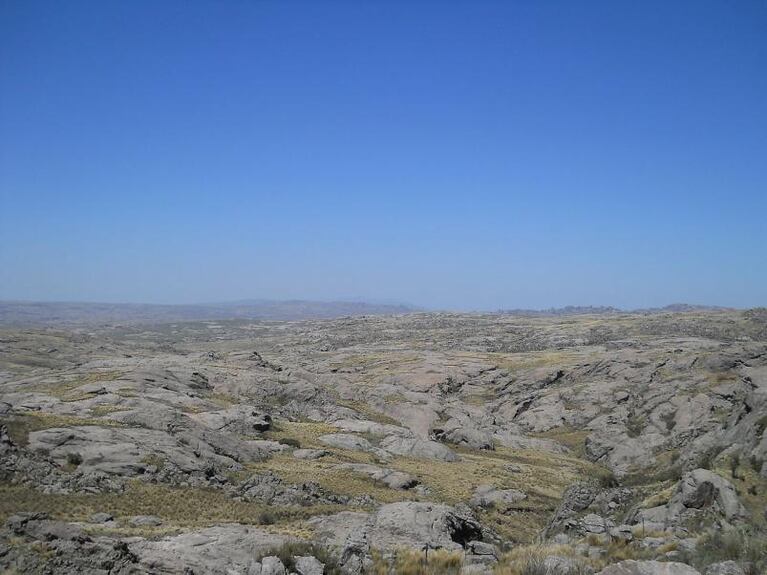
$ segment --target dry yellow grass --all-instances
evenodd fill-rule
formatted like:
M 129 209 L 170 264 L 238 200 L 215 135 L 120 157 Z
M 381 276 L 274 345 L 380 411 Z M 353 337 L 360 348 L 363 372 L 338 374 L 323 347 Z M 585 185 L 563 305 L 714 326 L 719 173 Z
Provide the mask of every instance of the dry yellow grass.
M 548 517 L 557 505 L 562 493 L 568 485 L 587 476 L 597 474 L 598 467 L 570 457 L 539 451 L 499 448 L 495 451 L 481 452 L 460 450 L 461 461 L 447 462 L 406 458 L 397 458 L 391 462 L 390 467 L 413 474 L 431 490 L 435 499 L 451 504 L 468 501 L 479 485 L 491 484 L 497 487 L 518 489 L 527 493 L 528 498 L 519 502 L 511 509 L 503 513 L 491 510 L 482 513 L 482 519 L 504 536 L 514 541 L 530 541 L 545 524 Z M 504 467 L 510 463 L 522 464 L 522 473 L 509 473 Z
M 577 430 L 567 426 L 561 426 L 542 433 L 532 434 L 532 436 L 554 440 L 570 449 L 577 457 L 583 457 L 585 450 L 585 441 L 591 431 L 587 430 Z
M 55 383 L 41 383 L 30 386 L 24 391 L 33 391 L 45 393 L 58 398 L 64 401 L 78 401 L 92 396 L 92 394 L 80 392 L 79 388 L 84 385 L 93 383 L 113 381 L 124 375 L 119 371 L 107 370 L 109 371 L 94 372 L 63 377 Z
M 530 572 L 531 566 L 538 562 L 542 561 L 545 557 L 554 555 L 572 558 L 579 558 L 573 547 L 569 545 L 544 545 L 534 544 L 516 547 L 508 553 L 504 554 L 500 559 L 494 570 L 495 575 L 525 575 Z
M 260 503 L 238 502 L 219 491 L 194 488 L 174 488 L 133 481 L 124 493 L 87 494 L 45 494 L 28 487 L 0 485 L 0 519 L 4 521 L 11 514 L 23 511 L 41 511 L 61 520 L 82 521 L 95 512 L 109 512 L 119 519 L 135 515 L 156 515 L 167 523 L 166 528 L 203 526 L 218 522 L 235 522 L 247 524 L 259 524 L 263 513 L 268 511 L 277 524 L 298 521 L 320 514 L 334 513 L 343 510 L 343 506 L 332 505 L 275 507 Z
M 479 485 L 491 484 L 499 488 L 511 488 L 523 490 L 529 497 L 505 512 L 489 510 L 482 513 L 482 519 L 504 536 L 514 541 L 528 542 L 533 539 L 556 507 L 563 491 L 573 482 L 606 473 L 602 468 L 570 456 L 541 451 L 517 450 L 501 447 L 493 451 L 480 452 L 466 449 L 457 449 L 462 460 L 455 462 L 398 457 L 385 462 L 376 461 L 375 456 L 366 452 L 328 448 L 318 441 L 318 436 L 339 430 L 325 423 L 302 422 L 279 422 L 274 430 L 264 434 L 274 440 L 292 439 L 299 442 L 302 447 L 327 448 L 332 455 L 311 461 L 297 460 L 289 453 L 277 455 L 266 461 L 250 465 L 249 470 L 259 472 L 271 470 L 287 482 L 302 483 L 310 479 L 329 491 L 354 496 L 368 495 L 382 503 L 409 500 L 425 499 L 412 492 L 394 490 L 375 482 L 365 475 L 334 468 L 340 463 L 372 463 L 412 474 L 431 491 L 428 499 L 453 505 L 470 499 Z M 511 462 L 522 468 L 522 473 L 511 473 L 504 468 Z
M 384 557 L 380 552 L 373 552 L 373 565 L 368 572 L 372 575 L 456 575 L 460 572 L 463 560 L 462 553 L 439 550 L 429 551 L 428 556 L 422 551 L 410 549 L 398 549 L 390 554 L 391 556 Z

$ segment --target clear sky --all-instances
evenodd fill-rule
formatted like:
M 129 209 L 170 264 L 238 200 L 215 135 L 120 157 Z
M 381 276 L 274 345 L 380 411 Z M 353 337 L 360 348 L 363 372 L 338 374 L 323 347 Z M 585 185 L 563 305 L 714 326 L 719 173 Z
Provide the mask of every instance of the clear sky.
M 683 302 L 743 306 L 767 305 L 767 3 L 760 1 L 404 1 L 34 1 L 0 0 L 0 299 L 117 301 L 182 303 L 250 298 L 363 299 L 469 309 L 599 304 L 634 307 Z

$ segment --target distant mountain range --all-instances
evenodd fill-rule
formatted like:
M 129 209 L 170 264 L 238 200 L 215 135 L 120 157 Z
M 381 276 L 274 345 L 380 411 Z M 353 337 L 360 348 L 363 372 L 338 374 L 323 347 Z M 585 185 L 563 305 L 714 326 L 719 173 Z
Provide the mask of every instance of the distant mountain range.
M 426 310 L 405 304 L 371 303 L 355 301 L 269 300 L 244 300 L 234 302 L 179 305 L 82 302 L 48 302 L 0 301 L 0 325 L 13 326 L 45 326 L 113 324 L 160 323 L 179 321 L 197 321 L 241 319 L 283 321 L 293 321 L 311 319 L 329 319 L 350 316 L 408 314 Z M 684 304 L 673 304 L 664 307 L 632 310 L 624 310 L 609 306 L 571 306 L 538 310 L 530 309 L 518 309 L 498 310 L 495 314 L 546 317 L 585 315 L 607 315 L 625 313 L 669 313 L 729 309 L 721 307 Z
M 157 323 L 179 321 L 223 320 L 232 319 L 279 320 L 285 321 L 309 319 L 324 319 L 348 316 L 401 314 L 419 311 L 414 307 L 398 304 L 375 304 L 360 302 L 335 302 L 292 300 L 281 301 L 265 300 L 244 300 L 239 302 L 179 305 L 106 303 L 72 302 L 44 302 L 0 301 L 0 325 L 61 325 L 111 323 Z
M 718 306 L 697 305 L 681 303 L 676 303 L 662 307 L 627 310 L 609 306 L 568 306 L 557 308 L 552 308 L 539 310 L 527 309 L 519 309 L 499 310 L 498 313 L 506 315 L 535 316 L 557 316 L 580 315 L 598 315 L 628 313 L 644 313 L 648 314 L 657 313 L 673 313 L 697 311 L 711 311 L 732 309 L 724 307 Z

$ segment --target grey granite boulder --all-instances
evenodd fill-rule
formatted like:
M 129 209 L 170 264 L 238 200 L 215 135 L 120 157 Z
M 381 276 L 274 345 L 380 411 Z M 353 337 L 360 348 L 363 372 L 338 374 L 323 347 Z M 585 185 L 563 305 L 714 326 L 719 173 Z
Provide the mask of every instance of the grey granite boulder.
M 701 575 L 699 571 L 688 565 L 682 563 L 674 562 L 644 561 L 626 560 L 609 566 L 600 571 L 598 575 Z

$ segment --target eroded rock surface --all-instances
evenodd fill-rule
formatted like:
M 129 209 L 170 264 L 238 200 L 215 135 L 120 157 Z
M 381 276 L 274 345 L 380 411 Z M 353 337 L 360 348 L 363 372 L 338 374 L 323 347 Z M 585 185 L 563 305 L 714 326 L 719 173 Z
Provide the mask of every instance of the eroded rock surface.
M 509 550 L 537 540 L 548 553 L 541 561 L 559 572 L 605 567 L 605 575 L 725 573 L 767 568 L 739 558 L 731 564 L 695 551 L 714 537 L 741 537 L 730 544 L 751 550 L 764 535 L 767 488 L 767 314 L 763 310 L 624 313 L 613 311 L 567 316 L 433 313 L 288 322 L 247 320 L 101 324 L 0 328 L 0 496 L 5 526 L 0 529 L 0 569 L 26 573 L 318 573 L 337 564 L 345 574 L 389 569 L 404 547 L 417 554 L 438 548 L 456 553 L 465 573 L 490 573 Z M 618 547 L 638 560 L 607 565 Z

